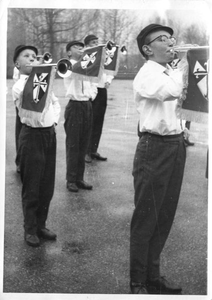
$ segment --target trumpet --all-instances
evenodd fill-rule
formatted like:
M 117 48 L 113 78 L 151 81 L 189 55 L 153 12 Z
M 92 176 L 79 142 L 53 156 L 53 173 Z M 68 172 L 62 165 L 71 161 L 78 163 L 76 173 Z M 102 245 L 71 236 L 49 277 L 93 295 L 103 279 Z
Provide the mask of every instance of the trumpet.
M 178 46 L 172 47 L 174 48 L 169 51 L 172 52 L 177 52 L 175 53 L 182 52 L 186 52 L 191 49 L 197 49 L 195 48 L 202 49 L 209 49 L 209 46 L 205 46 L 191 45 L 181 45 L 183 46 Z
M 51 66 L 55 66 L 56 70 L 56 71 L 60 77 L 64 78 L 70 76 L 72 70 L 72 66 L 71 62 L 67 59 L 66 58 L 62 58 L 55 64 L 48 63 L 40 64 L 30 64 L 25 66 L 30 67 L 34 67 Z
M 41 58 L 43 62 L 47 64 L 52 62 L 52 57 L 51 53 L 47 52 L 46 52 L 42 55 L 37 55 L 37 58 L 40 59 Z
M 209 46 L 201 46 L 189 44 L 185 44 L 185 45 L 178 46 L 174 46 L 170 51 L 172 53 L 174 53 L 174 59 L 176 59 L 180 60 L 187 55 L 187 52 L 192 49 L 209 49 Z
M 116 44 L 112 41 L 110 40 L 106 43 L 105 48 L 108 49 L 110 52 L 112 49 L 115 45 Z M 123 45 L 120 49 L 120 50 L 124 56 L 125 55 L 127 54 L 127 49 L 125 45 Z

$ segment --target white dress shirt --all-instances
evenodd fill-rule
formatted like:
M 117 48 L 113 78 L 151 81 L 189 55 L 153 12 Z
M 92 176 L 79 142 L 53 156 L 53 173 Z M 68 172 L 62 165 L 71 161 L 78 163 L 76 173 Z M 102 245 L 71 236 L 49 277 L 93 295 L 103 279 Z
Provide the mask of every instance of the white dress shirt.
M 137 109 L 140 114 L 140 119 L 139 124 L 141 132 L 148 132 L 163 135 L 167 135 L 178 134 L 182 132 L 180 121 L 177 117 L 176 110 L 178 106 L 178 98 L 181 96 L 183 88 L 183 75 L 182 71 L 176 69 L 167 71 L 170 74 L 166 74 L 166 68 L 154 61 L 148 60 L 141 68 L 133 81 L 134 97 Z
M 15 83 L 19 78 L 20 76 L 20 73 L 18 69 L 16 68 L 18 67 L 14 67 L 13 72 L 13 79 Z
M 112 80 L 113 80 L 114 76 L 110 75 L 108 75 L 105 73 L 104 72 L 98 84 L 98 88 L 105 88 L 105 85 L 106 83 L 111 84 Z
M 25 124 L 28 126 L 36 128 L 37 127 L 49 127 L 53 125 L 58 123 L 60 115 L 61 108 L 58 99 L 54 94 L 52 91 L 52 95 L 50 104 L 47 111 L 45 113 L 41 113 L 39 116 L 34 119 L 29 117 L 22 117 L 21 119 L 21 123 Z M 21 74 L 19 80 L 13 85 L 12 92 L 13 99 L 19 111 L 21 110 L 23 94 L 23 91 L 26 83 L 29 76 Z
M 64 78 L 64 84 L 66 91 L 66 98 L 70 100 L 81 101 L 83 101 L 94 100 L 97 94 L 97 84 L 93 83 L 89 81 L 86 81 L 78 77 L 77 74 L 74 74 L 71 72 L 70 76 Z M 73 66 L 77 61 L 73 59 L 69 60 Z

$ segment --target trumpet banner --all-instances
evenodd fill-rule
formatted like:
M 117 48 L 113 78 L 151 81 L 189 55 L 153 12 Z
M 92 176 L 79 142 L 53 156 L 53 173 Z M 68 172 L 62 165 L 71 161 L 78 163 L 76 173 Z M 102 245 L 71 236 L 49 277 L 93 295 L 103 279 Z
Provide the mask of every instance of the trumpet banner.
M 107 47 L 106 50 L 106 54 L 104 66 L 105 72 L 106 74 L 114 76 L 117 74 L 119 66 L 119 46 L 115 45 L 113 45 L 110 51 Z
M 24 117 L 33 119 L 38 124 L 43 121 L 45 114 L 48 109 L 51 99 L 56 70 L 55 66 L 47 66 L 43 65 L 41 66 L 37 66 L 33 67 L 31 72 L 26 82 L 23 92 L 21 106 L 19 110 L 19 114 L 21 118 Z
M 195 48 L 188 50 L 187 55 L 187 60 L 189 65 L 188 80 L 188 84 L 186 97 L 182 104 L 181 118 L 188 121 L 192 121 L 200 123 L 207 123 L 208 119 L 208 76 L 209 54 L 209 50 L 206 46 L 206 48 Z
M 98 82 L 102 75 L 104 70 L 105 52 L 105 47 L 101 45 L 94 47 L 85 49 L 84 53 L 80 59 L 77 63 L 73 65 L 72 74 L 73 77 L 84 80 L 87 80 L 98 83 Z

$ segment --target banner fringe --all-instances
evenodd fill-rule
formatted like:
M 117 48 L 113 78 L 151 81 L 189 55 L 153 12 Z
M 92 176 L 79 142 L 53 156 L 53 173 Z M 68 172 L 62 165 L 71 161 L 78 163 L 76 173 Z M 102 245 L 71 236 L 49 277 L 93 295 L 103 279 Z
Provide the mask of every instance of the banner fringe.
M 199 123 L 206 124 L 208 123 L 208 113 L 194 111 L 190 110 L 182 109 L 179 115 L 179 118 L 183 120 Z

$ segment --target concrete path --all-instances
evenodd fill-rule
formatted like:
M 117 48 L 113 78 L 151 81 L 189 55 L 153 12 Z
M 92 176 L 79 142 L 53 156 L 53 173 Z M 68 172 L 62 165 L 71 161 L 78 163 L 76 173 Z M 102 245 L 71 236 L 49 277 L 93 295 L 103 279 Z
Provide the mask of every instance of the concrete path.
M 133 191 L 132 164 L 135 150 L 138 139 L 136 134 L 138 117 L 133 100 L 131 80 L 114 80 L 108 92 L 108 105 L 99 152 L 108 158 L 107 162 L 94 161 L 86 165 L 85 180 L 94 185 L 93 191 L 80 190 L 79 194 L 67 192 L 65 177 L 65 135 L 63 125 L 63 115 L 65 106 L 67 102 L 64 97 L 63 84 L 62 79 L 56 79 L 55 94 L 59 97 L 62 108 L 60 122 L 57 128 L 57 163 L 55 193 L 50 208 L 48 223 L 48 227 L 57 233 L 58 237 L 57 242 L 43 242 L 40 248 L 31 248 L 24 243 L 23 219 L 21 201 L 21 184 L 19 176 L 16 172 L 14 163 L 15 155 L 14 131 L 15 127 L 15 109 L 12 101 L 10 89 L 13 81 L 8 79 L 6 143 L 6 152 L 5 223 L 3 289 L 2 299 L 30 299 L 28 293 L 32 293 L 32 299 L 38 294 L 38 299 L 46 299 L 51 294 L 51 299 L 75 299 L 84 295 L 86 299 L 93 299 L 92 294 L 98 295 L 97 299 L 113 297 L 120 295 L 120 299 L 125 299 L 129 291 L 129 238 L 130 222 L 134 206 L 133 201 Z M 191 123 L 191 140 L 195 142 L 195 146 L 187 148 L 187 159 L 181 195 L 174 224 L 161 258 L 162 274 L 183 287 L 183 294 L 182 299 L 186 299 L 184 295 L 207 295 L 207 249 L 208 183 L 205 177 L 208 131 L 206 124 Z

